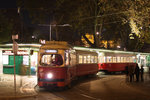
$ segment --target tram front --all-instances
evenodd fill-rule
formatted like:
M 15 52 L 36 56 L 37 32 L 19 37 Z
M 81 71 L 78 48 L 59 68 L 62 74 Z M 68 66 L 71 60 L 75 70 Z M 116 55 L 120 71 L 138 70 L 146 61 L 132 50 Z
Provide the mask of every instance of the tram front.
M 67 48 L 62 47 L 59 43 L 59 45 L 55 43 L 48 43 L 48 44 L 41 46 L 39 53 L 39 58 L 38 75 L 38 86 L 41 87 L 62 87 L 66 86 L 68 82 L 67 77 L 67 67 L 65 67 L 65 60 L 64 62 L 65 56 L 65 52 Z

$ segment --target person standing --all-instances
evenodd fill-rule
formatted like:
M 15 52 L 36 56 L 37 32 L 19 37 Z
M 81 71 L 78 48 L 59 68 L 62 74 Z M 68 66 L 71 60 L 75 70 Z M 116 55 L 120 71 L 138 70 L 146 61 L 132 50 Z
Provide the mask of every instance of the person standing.
M 141 81 L 144 81 L 143 77 L 144 69 L 142 64 L 141 68 L 140 72 L 141 71 L 140 75 L 141 77 Z
M 140 81 L 139 80 L 139 76 L 140 70 L 138 64 L 136 64 L 135 72 L 136 78 L 136 82 Z
M 130 65 L 128 68 L 129 75 L 130 81 L 131 83 L 133 80 L 134 67 L 133 65 Z
M 126 78 L 126 82 L 130 81 L 129 80 L 129 75 L 128 66 L 126 66 L 125 69 Z

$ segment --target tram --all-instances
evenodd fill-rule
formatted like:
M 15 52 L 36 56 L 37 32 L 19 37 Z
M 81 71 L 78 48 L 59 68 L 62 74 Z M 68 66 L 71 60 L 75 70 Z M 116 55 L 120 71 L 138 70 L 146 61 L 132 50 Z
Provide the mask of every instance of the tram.
M 104 52 L 100 52 L 99 55 L 99 60 L 98 64 L 100 72 L 101 71 L 103 71 L 107 73 L 121 72 L 125 72 L 125 70 L 126 66 L 130 67 L 131 66 L 136 67 L 137 61 L 137 54 L 135 52 L 119 51 L 107 50 Z
M 38 76 L 38 86 L 41 87 L 63 87 L 70 86 L 72 81 L 73 80 L 80 76 L 87 75 L 96 74 L 98 71 L 98 64 L 97 66 L 98 57 L 97 53 L 93 51 L 75 50 L 66 42 L 50 41 L 48 41 L 40 47 L 39 56 Z
M 80 47 L 74 47 L 70 45 L 66 42 L 60 41 L 46 41 L 46 43 L 42 45 L 41 46 L 39 52 L 39 63 L 37 75 L 38 75 L 38 86 L 41 87 L 66 87 L 71 86 L 71 82 L 81 76 L 97 74 L 97 72 L 102 71 L 110 73 L 115 72 L 124 72 L 126 66 L 131 67 L 129 66 L 135 67 L 137 63 L 142 61 L 143 62 L 145 61 L 144 57 L 140 56 L 140 53 L 136 52 L 119 51 L 115 50 L 96 49 L 92 48 Z M 142 60 L 140 61 L 139 62 L 139 57 Z
M 102 71 L 108 73 L 123 72 L 125 71 L 125 67 L 127 66 L 131 66 L 135 67 L 137 63 L 137 54 L 140 54 L 136 52 L 132 52 L 122 51 L 114 50 L 98 49 L 90 48 L 78 47 L 74 47 L 74 49 L 78 50 L 91 51 L 95 51 L 97 53 L 98 57 L 98 63 L 97 61 L 99 71 Z

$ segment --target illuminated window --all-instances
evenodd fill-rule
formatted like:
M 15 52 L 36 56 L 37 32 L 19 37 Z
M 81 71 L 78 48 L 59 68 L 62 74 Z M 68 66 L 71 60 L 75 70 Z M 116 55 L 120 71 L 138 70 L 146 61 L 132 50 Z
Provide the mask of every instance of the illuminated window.
M 98 63 L 103 63 L 104 61 L 104 57 L 100 56 L 99 55 L 99 59 Z
M 91 56 L 91 60 L 90 58 L 92 64 L 93 62 L 94 64 L 94 56 Z
M 108 63 L 112 62 L 112 57 L 111 56 L 107 56 L 107 62 L 110 62 Z
M 132 58 L 132 62 L 136 62 L 136 59 L 134 55 Z
M 117 57 L 117 62 L 121 62 L 120 57 Z
M 117 62 L 117 58 L 115 57 L 113 57 L 113 62 Z
M 107 61 L 107 57 L 104 57 L 104 63 L 108 62 Z
M 69 54 L 66 50 L 65 55 L 65 64 L 68 65 L 69 65 Z
M 126 62 L 130 62 L 130 57 L 127 57 Z
M 38 57 L 38 53 L 39 52 L 35 51 L 34 51 L 32 56 L 31 54 L 31 66 L 36 67 L 38 63 L 38 59 L 37 61 Z M 29 59 L 28 58 L 28 60 L 29 60 Z
M 91 55 L 87 56 L 87 63 L 90 63 L 90 56 Z
M 79 63 L 83 63 L 82 59 L 83 61 L 83 58 L 80 54 L 79 56 Z
M 23 56 L 23 65 L 29 65 L 29 56 Z
M 95 63 L 97 63 L 97 59 L 98 60 L 96 55 L 95 58 Z
M 122 58 L 121 56 L 121 62 L 125 61 L 124 60 L 123 56 Z
M 131 56 L 130 58 L 130 62 L 133 62 L 133 58 Z
M 126 57 L 123 57 L 123 62 L 126 62 Z
M 47 55 L 43 55 L 41 59 L 41 65 L 48 66 L 46 65 L 51 66 L 58 66 L 63 64 L 63 59 L 61 55 L 59 54 L 51 54 Z
M 1 56 L 3 57 L 3 64 L 9 64 L 9 58 L 8 57 L 10 56 L 6 55 Z
M 84 56 L 84 62 L 82 63 L 86 63 L 86 56 Z

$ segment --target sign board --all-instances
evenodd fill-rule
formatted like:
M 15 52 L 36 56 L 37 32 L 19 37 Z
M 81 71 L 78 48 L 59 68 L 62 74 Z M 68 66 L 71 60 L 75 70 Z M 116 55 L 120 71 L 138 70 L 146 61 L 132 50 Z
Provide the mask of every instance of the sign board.
M 29 52 L 26 50 L 18 50 L 17 53 L 17 55 L 29 55 Z M 6 55 L 14 55 L 13 51 L 11 50 L 4 50 L 2 51 L 3 53 L 1 54 Z
M 45 40 L 41 40 L 40 38 L 40 43 L 43 44 L 47 43 L 46 42 Z
M 57 50 L 45 50 L 46 53 L 57 53 Z
M 12 35 L 12 40 L 18 39 L 18 34 L 16 35 Z

